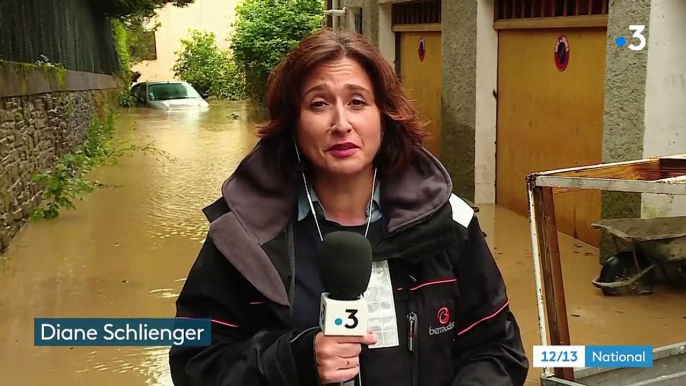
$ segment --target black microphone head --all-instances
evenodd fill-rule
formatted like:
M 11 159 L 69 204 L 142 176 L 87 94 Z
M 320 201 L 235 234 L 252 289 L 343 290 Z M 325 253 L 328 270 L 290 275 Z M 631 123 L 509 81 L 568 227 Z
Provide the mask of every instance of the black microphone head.
M 364 293 L 369 284 L 372 267 L 372 249 L 368 240 L 358 233 L 343 231 L 329 233 L 325 236 L 320 248 L 320 275 L 325 292 L 328 292 L 331 299 L 342 300 L 354 300 Z

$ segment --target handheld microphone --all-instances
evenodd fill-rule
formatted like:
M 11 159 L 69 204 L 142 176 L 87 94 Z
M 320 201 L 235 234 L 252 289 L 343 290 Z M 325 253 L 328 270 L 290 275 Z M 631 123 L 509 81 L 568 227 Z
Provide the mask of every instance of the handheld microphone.
M 320 251 L 320 275 L 324 289 L 321 296 L 320 311 L 320 327 L 324 335 L 333 336 L 363 336 L 367 334 L 368 320 L 368 311 L 367 304 L 363 296 L 369 284 L 372 268 L 372 249 L 368 240 L 363 236 L 353 232 L 340 231 L 330 233 L 324 238 Z

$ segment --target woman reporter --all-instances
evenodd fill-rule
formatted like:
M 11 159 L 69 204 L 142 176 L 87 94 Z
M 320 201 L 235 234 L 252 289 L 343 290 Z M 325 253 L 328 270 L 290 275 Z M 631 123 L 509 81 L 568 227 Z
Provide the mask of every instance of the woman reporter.
M 448 171 L 420 145 L 425 135 L 419 117 L 410 105 L 393 70 L 369 41 L 362 35 L 324 30 L 304 39 L 275 67 L 268 84 L 269 121 L 259 129 L 261 139 L 222 187 L 222 197 L 203 210 L 211 224 L 208 236 L 195 262 L 177 302 L 177 317 L 213 319 L 211 347 L 173 347 L 170 352 L 170 366 L 175 385 L 316 385 L 354 380 L 356 385 L 456 385 L 521 386 L 529 368 L 518 326 L 510 309 L 505 286 L 471 207 L 454 195 Z M 392 295 L 395 316 L 391 331 L 359 338 L 324 336 L 318 326 L 320 295 L 323 291 L 316 254 L 325 235 L 338 230 L 357 232 L 370 239 L 375 262 L 390 279 L 387 292 Z

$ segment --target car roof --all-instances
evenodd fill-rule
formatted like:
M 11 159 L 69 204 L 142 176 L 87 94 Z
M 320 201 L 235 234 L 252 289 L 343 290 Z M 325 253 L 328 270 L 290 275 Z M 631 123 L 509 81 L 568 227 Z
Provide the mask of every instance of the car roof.
M 140 84 L 146 84 L 150 85 L 159 84 L 164 84 L 183 83 L 188 83 L 184 81 L 172 80 L 168 80 L 170 81 L 146 81 L 138 83 Z

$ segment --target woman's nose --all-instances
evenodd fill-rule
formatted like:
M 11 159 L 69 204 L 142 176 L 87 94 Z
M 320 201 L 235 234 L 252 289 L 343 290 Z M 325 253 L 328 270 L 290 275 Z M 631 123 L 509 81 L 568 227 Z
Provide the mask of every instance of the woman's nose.
M 345 108 L 342 104 L 337 104 L 335 111 L 335 115 L 333 125 L 333 130 L 347 133 L 352 130 L 352 126 L 347 117 L 347 112 Z

